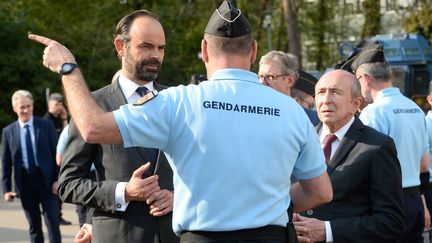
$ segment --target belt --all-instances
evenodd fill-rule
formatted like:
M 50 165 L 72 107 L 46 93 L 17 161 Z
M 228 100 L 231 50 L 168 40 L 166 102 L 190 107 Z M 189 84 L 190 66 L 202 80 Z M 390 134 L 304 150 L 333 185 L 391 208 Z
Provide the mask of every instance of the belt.
M 285 227 L 272 225 L 256 228 L 231 231 L 183 231 L 181 234 L 180 241 L 181 243 L 204 242 L 231 241 L 244 240 L 275 240 L 287 242 L 287 231 Z
M 403 193 L 406 194 L 420 194 L 419 186 L 415 186 L 411 187 L 403 188 Z

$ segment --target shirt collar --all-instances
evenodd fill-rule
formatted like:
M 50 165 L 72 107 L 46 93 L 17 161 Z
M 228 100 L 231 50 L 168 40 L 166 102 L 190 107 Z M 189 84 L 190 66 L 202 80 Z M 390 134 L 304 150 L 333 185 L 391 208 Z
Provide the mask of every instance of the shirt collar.
M 375 98 L 375 100 L 374 102 L 379 99 L 384 97 L 389 96 L 400 94 L 400 92 L 399 88 L 395 87 L 389 87 L 391 88 L 386 88 L 378 92 Z
M 346 124 L 337 131 L 334 133 L 340 142 L 342 139 L 346 134 L 349 129 L 355 120 L 354 115 Z M 323 125 L 322 133 L 321 131 L 320 138 L 320 142 L 323 143 L 324 139 L 330 133 Z
M 18 121 L 20 128 L 24 128 L 25 125 L 28 124 L 30 128 L 33 127 L 33 115 L 29 120 L 29 121 L 25 123 L 18 119 Z
M 137 88 L 141 86 L 125 77 L 124 75 L 120 74 L 119 77 L 119 84 L 123 93 L 127 100 L 131 98 L 134 94 Z M 150 82 L 144 85 L 149 91 L 150 91 L 154 90 L 153 83 L 153 81 Z
M 218 80 L 229 80 L 244 81 L 256 83 L 261 84 L 258 78 L 257 74 L 247 70 L 239 69 L 219 69 L 214 72 L 210 79 L 215 81 Z

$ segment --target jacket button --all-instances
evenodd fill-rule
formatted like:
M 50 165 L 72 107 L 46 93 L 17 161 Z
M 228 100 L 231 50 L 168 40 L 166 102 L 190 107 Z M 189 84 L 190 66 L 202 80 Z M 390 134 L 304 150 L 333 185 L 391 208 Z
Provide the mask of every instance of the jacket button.
M 307 209 L 306 214 L 310 216 L 311 215 L 313 215 L 313 210 L 308 210 Z

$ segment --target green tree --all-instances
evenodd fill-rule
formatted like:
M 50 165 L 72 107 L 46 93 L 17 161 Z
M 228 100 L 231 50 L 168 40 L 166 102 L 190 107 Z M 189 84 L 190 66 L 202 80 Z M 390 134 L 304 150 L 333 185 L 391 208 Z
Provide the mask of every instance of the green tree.
M 364 0 L 362 6 L 363 4 L 363 6 L 365 21 L 363 25 L 362 33 L 361 35 L 362 39 L 364 39 L 380 33 L 380 22 L 381 18 L 380 9 L 380 1 L 372 0 Z
M 415 9 L 409 17 L 404 21 L 403 26 L 408 32 L 412 32 L 419 33 L 425 36 L 429 41 L 429 43 L 432 43 L 432 17 L 431 19 L 432 8 L 431 1 L 426 0 L 422 0 L 421 3 L 421 9 Z

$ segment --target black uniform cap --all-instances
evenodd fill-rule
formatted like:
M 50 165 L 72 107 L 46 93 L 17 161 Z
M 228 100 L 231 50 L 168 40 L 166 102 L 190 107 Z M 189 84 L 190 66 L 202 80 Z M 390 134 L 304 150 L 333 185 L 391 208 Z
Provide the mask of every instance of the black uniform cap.
M 232 38 L 242 36 L 248 34 L 252 32 L 252 28 L 246 17 L 242 14 L 240 10 L 235 7 L 230 1 L 225 0 L 220 6 L 219 8 L 215 10 L 208 23 L 206 27 L 204 32 L 211 35 L 222 37 Z
M 367 45 L 361 49 L 356 50 L 353 54 L 344 61 L 340 63 L 335 66 L 335 69 L 342 69 L 355 73 L 358 67 L 363 64 L 366 63 L 382 62 L 386 62 L 385 58 L 384 53 L 383 45 L 379 43 L 373 43 L 375 44 L 371 44 Z
M 383 44 L 371 44 L 362 49 L 354 59 L 351 65 L 351 67 L 354 73 L 355 73 L 358 67 L 363 64 L 367 63 L 382 62 L 386 62 L 384 54 Z
M 301 70 L 299 70 L 299 77 L 295 83 L 294 88 L 295 88 L 304 92 L 312 96 L 314 96 L 315 92 L 315 86 L 318 80 L 317 78 L 310 74 Z

